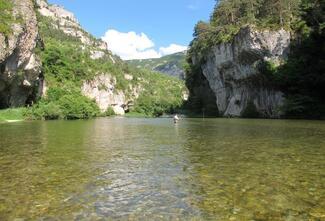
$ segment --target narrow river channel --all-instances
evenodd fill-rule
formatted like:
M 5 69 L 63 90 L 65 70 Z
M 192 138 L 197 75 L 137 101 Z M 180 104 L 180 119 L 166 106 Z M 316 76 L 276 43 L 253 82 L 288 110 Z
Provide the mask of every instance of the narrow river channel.
M 257 120 L 227 119 L 184 119 L 174 126 L 172 119 L 162 119 L 101 118 L 87 121 L 41 121 L 0 124 L 0 220 L 105 220 L 109 219 L 136 220 L 318 220 L 325 219 L 325 122 L 313 121 Z

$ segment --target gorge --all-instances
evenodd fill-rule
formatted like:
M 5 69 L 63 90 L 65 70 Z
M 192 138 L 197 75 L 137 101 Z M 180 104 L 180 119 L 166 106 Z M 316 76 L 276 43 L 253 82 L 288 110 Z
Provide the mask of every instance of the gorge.
M 0 0 L 0 221 L 62 221 L 142 220 L 291 221 L 320 221 L 325 219 L 325 88 L 325 0 L 210 0 L 119 1 L 21 0 Z M 190 46 L 184 46 L 184 29 L 189 32 Z M 100 37 L 108 25 L 110 30 Z M 109 38 L 108 33 L 113 33 L 113 39 Z M 212 11 L 210 18 L 205 17 Z

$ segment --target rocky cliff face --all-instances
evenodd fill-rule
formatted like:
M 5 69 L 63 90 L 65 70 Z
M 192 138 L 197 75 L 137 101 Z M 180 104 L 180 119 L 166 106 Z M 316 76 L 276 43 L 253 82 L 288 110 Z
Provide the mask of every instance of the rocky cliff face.
M 111 53 L 107 48 L 107 44 L 103 41 L 94 37 L 83 29 L 75 17 L 73 13 L 68 11 L 61 6 L 55 5 L 49 5 L 45 0 L 36 0 L 37 9 L 40 15 L 49 19 L 50 21 L 51 29 L 63 31 L 62 32 L 66 35 L 74 38 L 80 41 L 80 46 L 82 50 L 90 50 L 90 59 L 109 59 L 114 64 L 120 59 L 115 57 Z M 122 90 L 116 90 L 116 79 L 108 73 L 97 74 L 95 78 L 84 82 L 81 88 L 82 94 L 96 101 L 101 111 L 105 112 L 110 106 L 116 114 L 123 115 L 128 108 L 129 102 Z
M 89 46 L 93 46 L 99 50 L 107 50 L 107 46 L 105 42 L 96 39 L 83 29 L 75 17 L 73 13 L 68 11 L 61 6 L 57 5 L 49 5 L 46 1 L 42 0 L 36 0 L 37 9 L 40 15 L 51 18 L 54 22 L 52 24 L 54 28 L 59 29 L 68 35 L 77 38 L 85 45 Z
M 46 1 L 42 0 L 36 0 L 37 9 L 41 16 L 47 17 L 52 19 L 52 28 L 60 30 L 67 35 L 75 38 L 80 40 L 81 44 L 85 46 L 93 48 L 91 59 L 98 59 L 104 57 L 105 53 L 103 52 L 108 52 L 106 42 L 99 39 L 94 38 L 91 34 L 87 32 L 83 29 L 78 21 L 75 17 L 73 13 L 65 9 L 61 6 L 57 5 L 49 5 Z M 111 55 L 111 61 L 115 62 L 113 57 Z
M 287 57 L 290 40 L 290 33 L 284 30 L 274 31 L 257 31 L 248 27 L 242 29 L 234 38 L 232 42 L 224 43 L 214 46 L 206 57 L 206 62 L 201 67 L 203 75 L 209 83 L 209 86 L 215 95 L 218 109 L 221 114 L 225 116 L 240 116 L 247 106 L 248 102 L 253 102 L 261 116 L 274 118 L 279 117 L 280 113 L 279 107 L 283 104 L 283 97 L 281 92 L 253 81 L 252 79 L 258 79 L 260 74 L 258 68 L 261 63 L 266 61 L 278 64 Z M 191 60 L 195 61 L 195 57 Z
M 138 98 L 139 94 L 141 91 L 141 87 L 135 87 L 133 88 L 131 84 L 129 85 L 131 93 L 127 97 L 124 92 L 116 88 L 116 79 L 108 74 L 102 74 L 97 76 L 92 80 L 87 81 L 83 83 L 82 89 L 82 93 L 86 96 L 90 98 L 95 100 L 99 107 L 102 112 L 105 112 L 110 106 L 116 114 L 120 115 L 124 115 L 129 109 L 133 104 L 134 99 Z M 125 75 L 125 79 L 130 81 L 133 79 L 131 75 Z
M 155 74 L 131 69 L 118 57 L 113 55 L 107 48 L 107 44 L 103 41 L 94 37 L 82 28 L 74 14 L 57 5 L 50 5 L 44 0 L 7 0 L 13 2 L 14 15 L 18 23 L 12 25 L 13 33 L 9 35 L 0 34 L 0 109 L 10 107 L 17 107 L 32 104 L 41 96 L 46 96 L 47 91 L 51 89 L 61 89 L 67 92 L 73 91 L 75 97 L 84 95 L 96 101 L 98 105 L 103 112 L 110 108 L 114 110 L 116 114 L 124 114 L 133 105 L 135 100 L 142 94 L 146 92 L 153 95 L 157 93 L 154 88 L 162 87 L 167 88 L 164 82 L 170 82 L 172 93 L 174 88 L 179 88 L 176 81 L 162 78 L 163 83 L 159 84 L 157 79 L 161 79 Z M 57 54 L 66 62 L 49 62 L 48 58 L 59 60 Z M 66 51 L 72 52 L 74 56 L 67 55 Z M 60 80 L 61 74 L 66 78 Z M 154 87 L 151 83 L 158 85 Z M 51 53 L 55 51 L 55 56 Z
M 34 9 L 34 5 L 32 0 L 13 0 L 14 10 L 14 15 L 16 18 L 20 18 L 18 22 L 12 25 L 12 34 L 5 36 L 0 33 L 0 108 L 22 106 L 32 101 L 36 95 L 38 85 L 40 84 L 41 64 L 37 56 L 34 51 L 38 40 L 37 18 Z

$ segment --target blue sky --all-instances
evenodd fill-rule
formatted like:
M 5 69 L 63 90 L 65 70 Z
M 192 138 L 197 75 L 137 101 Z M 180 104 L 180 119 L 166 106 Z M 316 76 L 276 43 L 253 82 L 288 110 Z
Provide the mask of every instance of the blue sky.
M 108 32 L 107 40 L 119 36 L 118 33 L 124 33 L 122 40 L 128 37 L 127 33 L 133 31 L 133 41 L 141 40 L 147 41 L 139 50 L 141 51 L 150 50 L 154 50 L 161 55 L 166 54 L 180 48 L 175 46 L 187 46 L 191 40 L 194 26 L 199 20 L 208 20 L 215 4 L 215 0 L 93 0 L 89 1 L 81 0 L 49 0 L 49 2 L 61 5 L 74 13 L 83 27 L 98 38 L 103 37 L 108 30 L 113 30 L 117 32 Z M 144 57 L 152 55 L 154 57 L 159 56 L 152 53 L 148 53 Z M 161 47 L 164 47 L 166 53 L 162 53 Z M 151 44 L 147 40 L 151 40 Z

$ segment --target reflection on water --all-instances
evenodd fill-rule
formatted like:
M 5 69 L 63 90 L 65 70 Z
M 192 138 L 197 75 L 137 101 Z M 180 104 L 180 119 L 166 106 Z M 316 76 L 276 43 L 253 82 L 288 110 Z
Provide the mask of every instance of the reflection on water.
M 185 119 L 175 126 L 170 119 L 135 119 L 113 118 L 84 121 L 76 121 L 30 122 L 0 125 L 0 220 L 95 220 L 108 219 L 149 220 L 316 220 L 325 220 L 325 122 L 299 121 L 217 119 Z

